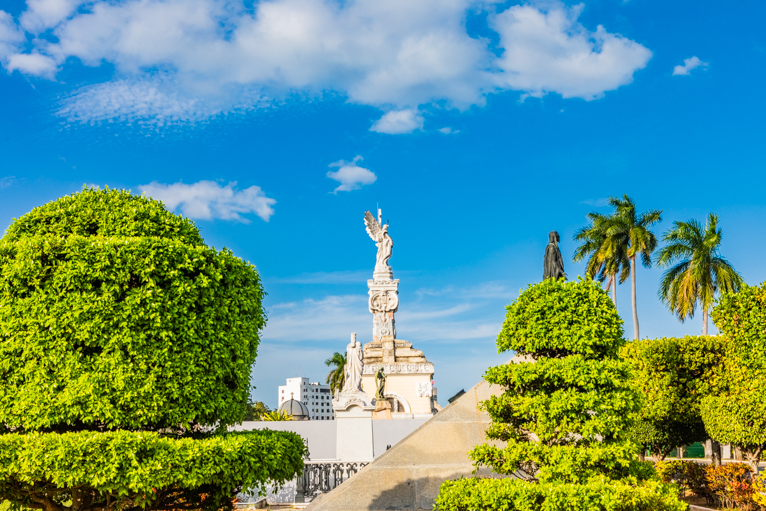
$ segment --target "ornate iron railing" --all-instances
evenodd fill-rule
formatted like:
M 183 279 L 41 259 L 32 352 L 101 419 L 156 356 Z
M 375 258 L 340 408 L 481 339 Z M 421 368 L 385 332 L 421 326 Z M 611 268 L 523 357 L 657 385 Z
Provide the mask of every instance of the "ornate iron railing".
M 305 460 L 303 475 L 297 479 L 296 498 L 296 502 L 306 502 L 311 500 L 320 494 L 329 492 L 351 477 L 369 463 L 365 462 L 317 462 Z

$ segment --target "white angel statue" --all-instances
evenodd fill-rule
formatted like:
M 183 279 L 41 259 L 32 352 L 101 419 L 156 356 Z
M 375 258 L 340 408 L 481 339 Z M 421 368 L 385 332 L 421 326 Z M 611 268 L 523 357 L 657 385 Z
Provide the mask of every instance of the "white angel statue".
M 368 234 L 376 243 L 377 249 L 376 266 L 375 264 L 374 275 L 387 276 L 391 279 L 392 273 L 391 267 L 387 264 L 392 254 L 393 241 L 388 232 L 388 223 L 381 225 L 380 219 L 376 219 L 368 210 L 365 214 L 365 220 L 366 230 Z

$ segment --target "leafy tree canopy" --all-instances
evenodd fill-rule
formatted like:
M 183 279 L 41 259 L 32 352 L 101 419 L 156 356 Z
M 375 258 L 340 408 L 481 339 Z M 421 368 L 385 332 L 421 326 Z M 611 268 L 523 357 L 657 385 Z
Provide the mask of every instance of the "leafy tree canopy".
M 766 446 L 766 329 L 766 282 L 758 286 L 745 285 L 736 293 L 725 293 L 720 297 L 718 305 L 713 309 L 712 317 L 724 340 L 724 355 L 714 394 L 703 399 L 701 405 L 701 414 L 707 430 L 712 438 L 723 443 L 731 443 L 742 447 L 743 453 L 755 470 Z
M 47 510 L 169 509 L 230 507 L 233 493 L 273 480 L 284 481 L 302 468 L 303 443 L 295 433 L 252 432 L 235 435 L 224 434 L 227 426 L 241 421 L 246 414 L 250 375 L 265 318 L 262 306 L 264 293 L 256 269 L 227 250 L 218 251 L 204 245 L 195 224 L 168 212 L 159 202 L 122 191 L 87 189 L 36 209 L 12 223 L 0 244 L 0 419 L 0 454 L 0 497 L 22 506 Z M 238 463 L 220 463 L 230 458 Z
M 630 342 L 621 349 L 621 356 L 632 365 L 631 382 L 643 398 L 638 418 L 631 430 L 633 438 L 646 449 L 664 458 L 676 447 L 708 439 L 700 412 L 700 402 L 709 392 L 715 372 L 722 355 L 722 339 L 714 336 L 689 336 L 682 338 L 665 338 Z

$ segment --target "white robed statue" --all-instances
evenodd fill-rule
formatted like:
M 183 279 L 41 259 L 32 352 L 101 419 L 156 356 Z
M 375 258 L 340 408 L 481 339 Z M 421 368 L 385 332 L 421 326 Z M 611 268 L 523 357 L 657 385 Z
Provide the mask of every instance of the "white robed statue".
M 374 278 L 378 281 L 378 277 L 391 279 L 392 271 L 388 261 L 392 256 L 393 241 L 388 232 L 388 223 L 383 224 L 380 215 L 380 209 L 377 221 L 370 211 L 365 212 L 365 224 L 367 233 L 376 243 L 377 250 L 376 263 L 374 271 Z
M 364 365 L 361 343 L 356 341 L 356 333 L 352 333 L 350 342 L 347 346 L 347 356 L 345 368 L 345 382 L 342 391 L 351 393 L 362 392 L 362 388 L 361 384 Z

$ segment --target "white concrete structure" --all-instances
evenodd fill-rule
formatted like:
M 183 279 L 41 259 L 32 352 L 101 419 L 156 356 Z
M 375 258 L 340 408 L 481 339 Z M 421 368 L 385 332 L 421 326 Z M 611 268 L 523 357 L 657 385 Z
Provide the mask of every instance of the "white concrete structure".
M 286 385 L 278 386 L 278 405 L 280 406 L 285 402 L 293 399 L 301 402 L 309 409 L 309 420 L 334 420 L 334 415 L 332 407 L 332 396 L 329 385 L 322 384 L 318 382 L 309 382 L 309 379 L 304 377 L 286 378 Z

